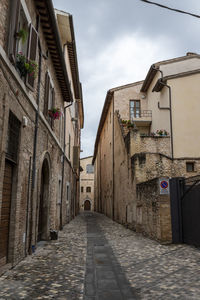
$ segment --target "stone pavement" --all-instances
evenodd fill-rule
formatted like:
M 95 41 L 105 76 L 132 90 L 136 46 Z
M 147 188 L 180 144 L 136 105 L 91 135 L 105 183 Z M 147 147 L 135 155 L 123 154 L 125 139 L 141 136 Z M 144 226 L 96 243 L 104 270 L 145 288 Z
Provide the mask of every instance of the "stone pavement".
M 50 241 L 39 247 L 33 255 L 26 258 L 13 269 L 5 273 L 0 279 L 0 300 L 7 299 L 59 299 L 73 300 L 77 299 L 92 300 L 112 300 L 155 299 L 179 299 L 196 300 L 200 299 L 200 250 L 186 245 L 161 245 L 129 230 L 100 214 L 86 213 L 77 217 L 71 222 L 65 226 L 57 241 Z

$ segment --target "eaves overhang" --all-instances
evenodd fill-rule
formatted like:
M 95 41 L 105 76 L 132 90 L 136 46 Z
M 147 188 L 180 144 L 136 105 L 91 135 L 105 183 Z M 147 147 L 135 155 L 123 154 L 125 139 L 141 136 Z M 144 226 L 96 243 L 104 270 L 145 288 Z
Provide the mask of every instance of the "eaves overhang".
M 144 81 L 140 91 L 144 93 L 146 93 L 153 79 L 157 72 L 157 68 L 156 70 L 155 65 L 152 65 L 150 68 Z
M 40 16 L 40 22 L 43 29 L 43 32 L 48 48 L 54 67 L 57 79 L 59 83 L 63 97 L 65 102 L 73 102 L 73 97 L 71 91 L 67 70 L 62 48 L 56 20 L 55 15 L 54 8 L 51 0 L 34 0 L 37 10 Z
M 74 32 L 73 19 L 72 15 L 69 15 L 69 19 L 71 31 L 72 40 L 67 42 L 67 46 L 70 63 L 71 71 L 73 80 L 73 84 L 75 96 L 76 99 L 81 99 L 81 94 L 79 76 L 78 63 L 77 56 L 76 45 L 75 36 Z

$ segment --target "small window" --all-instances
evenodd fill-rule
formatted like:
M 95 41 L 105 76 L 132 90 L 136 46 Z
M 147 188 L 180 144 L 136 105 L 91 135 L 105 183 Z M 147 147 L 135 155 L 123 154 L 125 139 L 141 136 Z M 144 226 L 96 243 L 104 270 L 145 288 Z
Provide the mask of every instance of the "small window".
M 90 193 L 91 191 L 91 187 L 86 187 L 86 192 Z
M 186 162 L 186 171 L 189 172 L 194 172 L 194 162 Z
M 81 187 L 81 191 L 83 194 L 84 190 L 84 187 L 82 185 Z
M 94 173 L 94 166 L 92 164 L 88 164 L 86 167 L 86 171 L 89 175 L 90 174 Z
M 130 119 L 139 118 L 140 118 L 140 100 L 130 100 Z

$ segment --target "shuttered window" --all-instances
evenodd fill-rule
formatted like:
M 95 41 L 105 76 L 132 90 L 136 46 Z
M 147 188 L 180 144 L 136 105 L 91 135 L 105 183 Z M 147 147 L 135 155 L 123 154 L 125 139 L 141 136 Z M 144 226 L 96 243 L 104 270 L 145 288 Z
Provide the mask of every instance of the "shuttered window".
M 55 91 L 51 83 L 49 74 L 48 72 L 46 73 L 45 86 L 44 104 L 44 114 L 46 118 L 52 129 L 53 129 L 54 125 L 54 121 L 49 115 L 48 111 L 55 107 Z
M 10 12 L 9 29 L 8 48 L 8 56 L 12 63 L 15 63 L 16 53 L 16 48 L 17 38 L 16 33 L 18 29 L 19 23 L 19 18 L 20 4 L 20 0 L 10 0 Z
M 25 82 L 28 87 L 32 90 L 34 90 L 34 85 L 35 79 L 37 72 L 30 72 L 33 70 L 25 68 L 25 63 L 31 64 L 31 61 L 35 63 L 37 69 L 37 52 L 38 38 L 38 34 L 35 28 L 29 23 L 25 12 L 21 4 L 21 0 L 10 0 L 10 20 L 8 44 L 8 56 L 11 61 L 15 66 L 20 76 Z
M 35 62 L 37 57 L 37 52 L 38 38 L 38 34 L 34 27 L 31 25 L 30 24 L 29 37 L 28 54 L 27 59 L 29 62 L 30 64 L 32 60 L 33 61 Z M 34 85 L 35 78 L 34 74 L 27 74 L 26 81 L 26 85 L 31 89 L 33 89 Z
M 19 143 L 19 139 L 21 123 L 11 111 L 9 115 L 8 130 L 7 139 L 6 154 L 6 158 L 11 160 L 16 163 L 17 163 L 18 151 Z

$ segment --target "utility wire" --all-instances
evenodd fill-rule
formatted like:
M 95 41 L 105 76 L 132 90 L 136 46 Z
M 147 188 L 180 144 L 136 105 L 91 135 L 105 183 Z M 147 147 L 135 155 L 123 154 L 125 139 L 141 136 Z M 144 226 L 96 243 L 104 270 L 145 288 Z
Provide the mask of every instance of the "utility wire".
M 173 11 L 184 14 L 189 15 L 196 18 L 200 18 L 200 15 L 195 14 L 185 11 L 169 7 L 155 2 L 147 0 L 140 0 L 140 1 L 150 4 L 158 6 L 162 8 L 163 8 Z

